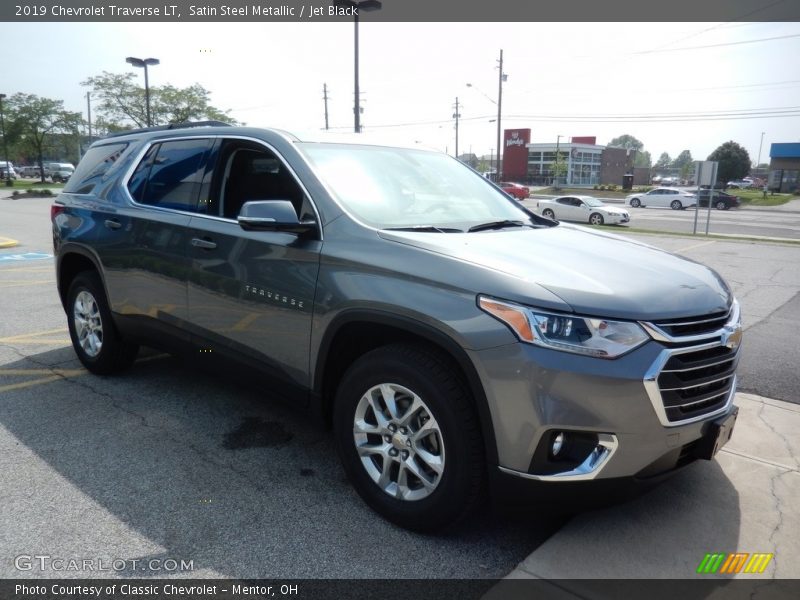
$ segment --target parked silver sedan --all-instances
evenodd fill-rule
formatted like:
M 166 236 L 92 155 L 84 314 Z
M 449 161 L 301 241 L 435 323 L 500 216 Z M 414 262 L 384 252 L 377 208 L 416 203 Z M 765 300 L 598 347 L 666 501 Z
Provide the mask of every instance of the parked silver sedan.
M 612 224 L 621 224 L 628 223 L 630 219 L 628 211 L 621 208 L 613 207 L 605 204 L 596 198 L 589 196 L 562 196 L 551 199 L 538 201 L 537 206 L 543 216 L 553 219 L 587 222 L 593 225 Z

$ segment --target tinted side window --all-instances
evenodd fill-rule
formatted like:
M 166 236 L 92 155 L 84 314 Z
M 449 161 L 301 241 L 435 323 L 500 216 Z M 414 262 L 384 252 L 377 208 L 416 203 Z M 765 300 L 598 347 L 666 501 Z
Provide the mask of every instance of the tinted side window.
M 143 159 L 129 183 L 131 194 L 137 202 L 154 206 L 195 212 L 197 208 L 197 194 L 203 175 L 204 159 L 209 146 L 209 139 L 193 139 L 163 142 L 149 152 Z
M 289 171 L 275 154 L 261 145 L 249 141 L 225 140 L 222 145 L 212 179 L 210 199 L 209 198 L 207 213 L 235 220 L 244 202 L 256 200 L 290 200 L 299 215 L 303 215 L 306 202 L 302 189 Z
M 103 175 L 113 166 L 128 146 L 128 143 L 114 143 L 90 148 L 81 160 L 64 189 L 65 193 L 89 194 L 101 180 Z
M 141 203 L 144 193 L 145 187 L 152 163 L 153 159 L 158 149 L 158 145 L 151 147 L 137 166 L 128 183 L 128 188 L 131 195 L 134 200 Z

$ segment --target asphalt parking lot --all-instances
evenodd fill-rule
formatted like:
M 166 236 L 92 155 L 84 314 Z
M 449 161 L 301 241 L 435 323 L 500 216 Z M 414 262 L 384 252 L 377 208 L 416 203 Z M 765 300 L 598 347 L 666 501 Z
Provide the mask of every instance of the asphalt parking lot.
M 0 200 L 0 235 L 18 239 L 19 246 L 0 250 L 0 285 L 5 318 L 0 323 L 0 535 L 0 577 L 149 576 L 261 578 L 495 578 L 515 571 L 541 576 L 575 576 L 569 565 L 589 563 L 570 559 L 570 548 L 590 533 L 606 539 L 601 551 L 611 557 L 606 570 L 593 576 L 679 576 L 682 562 L 632 575 L 621 540 L 640 539 L 635 552 L 645 554 L 659 544 L 652 532 L 709 533 L 720 521 L 707 515 L 710 500 L 727 516 L 763 523 L 765 534 L 744 540 L 755 545 L 766 538 L 796 555 L 796 517 L 773 529 L 771 518 L 797 498 L 797 467 L 779 462 L 795 478 L 777 491 L 753 476 L 767 503 L 774 497 L 777 513 L 767 505 L 736 504 L 737 492 L 729 473 L 743 469 L 730 452 L 715 462 L 700 464 L 630 506 L 585 514 L 570 521 L 534 516 L 522 522 L 483 515 L 456 532 L 434 536 L 414 535 L 386 523 L 368 509 L 346 482 L 333 448 L 332 436 L 289 407 L 268 402 L 270 390 L 206 372 L 183 360 L 147 352 L 127 375 L 112 378 L 89 375 L 80 366 L 69 345 L 65 319 L 55 289 L 52 261 L 47 199 Z M 796 355 L 800 294 L 800 246 L 635 234 L 638 239 L 710 265 L 729 281 L 742 303 L 746 333 L 740 370 L 740 390 L 797 403 L 800 386 Z M 66 558 L 125 560 L 125 569 L 76 573 L 47 569 L 20 570 L 16 557 L 37 554 Z M 192 570 L 139 570 L 145 564 L 173 564 L 168 561 L 191 561 Z M 758 416 L 762 403 L 742 397 L 748 412 L 778 428 L 782 425 Z M 800 577 L 796 564 L 783 560 L 778 576 Z M 722 539 L 734 549 L 738 529 L 732 528 Z M 731 451 L 753 453 L 745 437 Z M 689 544 L 694 552 L 705 543 L 700 538 Z M 625 535 L 607 538 L 616 529 Z

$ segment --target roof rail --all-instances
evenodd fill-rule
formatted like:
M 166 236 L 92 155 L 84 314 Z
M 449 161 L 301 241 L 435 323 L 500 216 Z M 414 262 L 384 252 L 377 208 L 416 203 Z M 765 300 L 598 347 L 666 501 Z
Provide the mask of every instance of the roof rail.
M 175 123 L 167 125 L 128 130 L 112 133 L 107 135 L 106 138 L 109 138 L 138 133 L 172 130 L 177 129 L 200 127 L 223 126 L 233 126 L 229 123 L 215 120 L 208 120 L 204 121 Z

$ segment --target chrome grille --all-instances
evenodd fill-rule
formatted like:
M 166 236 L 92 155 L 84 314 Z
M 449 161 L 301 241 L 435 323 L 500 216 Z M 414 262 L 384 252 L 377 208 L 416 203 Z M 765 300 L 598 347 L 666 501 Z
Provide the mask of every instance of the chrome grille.
M 715 411 L 725 406 L 733 388 L 735 379 L 735 372 L 738 361 L 738 352 L 725 346 L 719 346 L 701 350 L 676 353 L 669 357 L 657 378 L 657 382 L 667 419 L 671 423 L 683 421 Z
M 665 320 L 652 323 L 652 325 L 671 337 L 676 338 L 688 336 L 695 336 L 712 333 L 724 327 L 730 317 L 731 311 L 727 311 L 691 318 L 684 318 Z
M 645 375 L 644 382 L 645 388 L 662 425 L 673 426 L 702 420 L 724 412 L 732 402 L 736 389 L 736 368 L 738 364 L 741 335 L 740 308 L 734 299 L 730 311 L 692 318 L 665 320 L 640 323 L 655 341 L 662 342 L 665 346 Z

